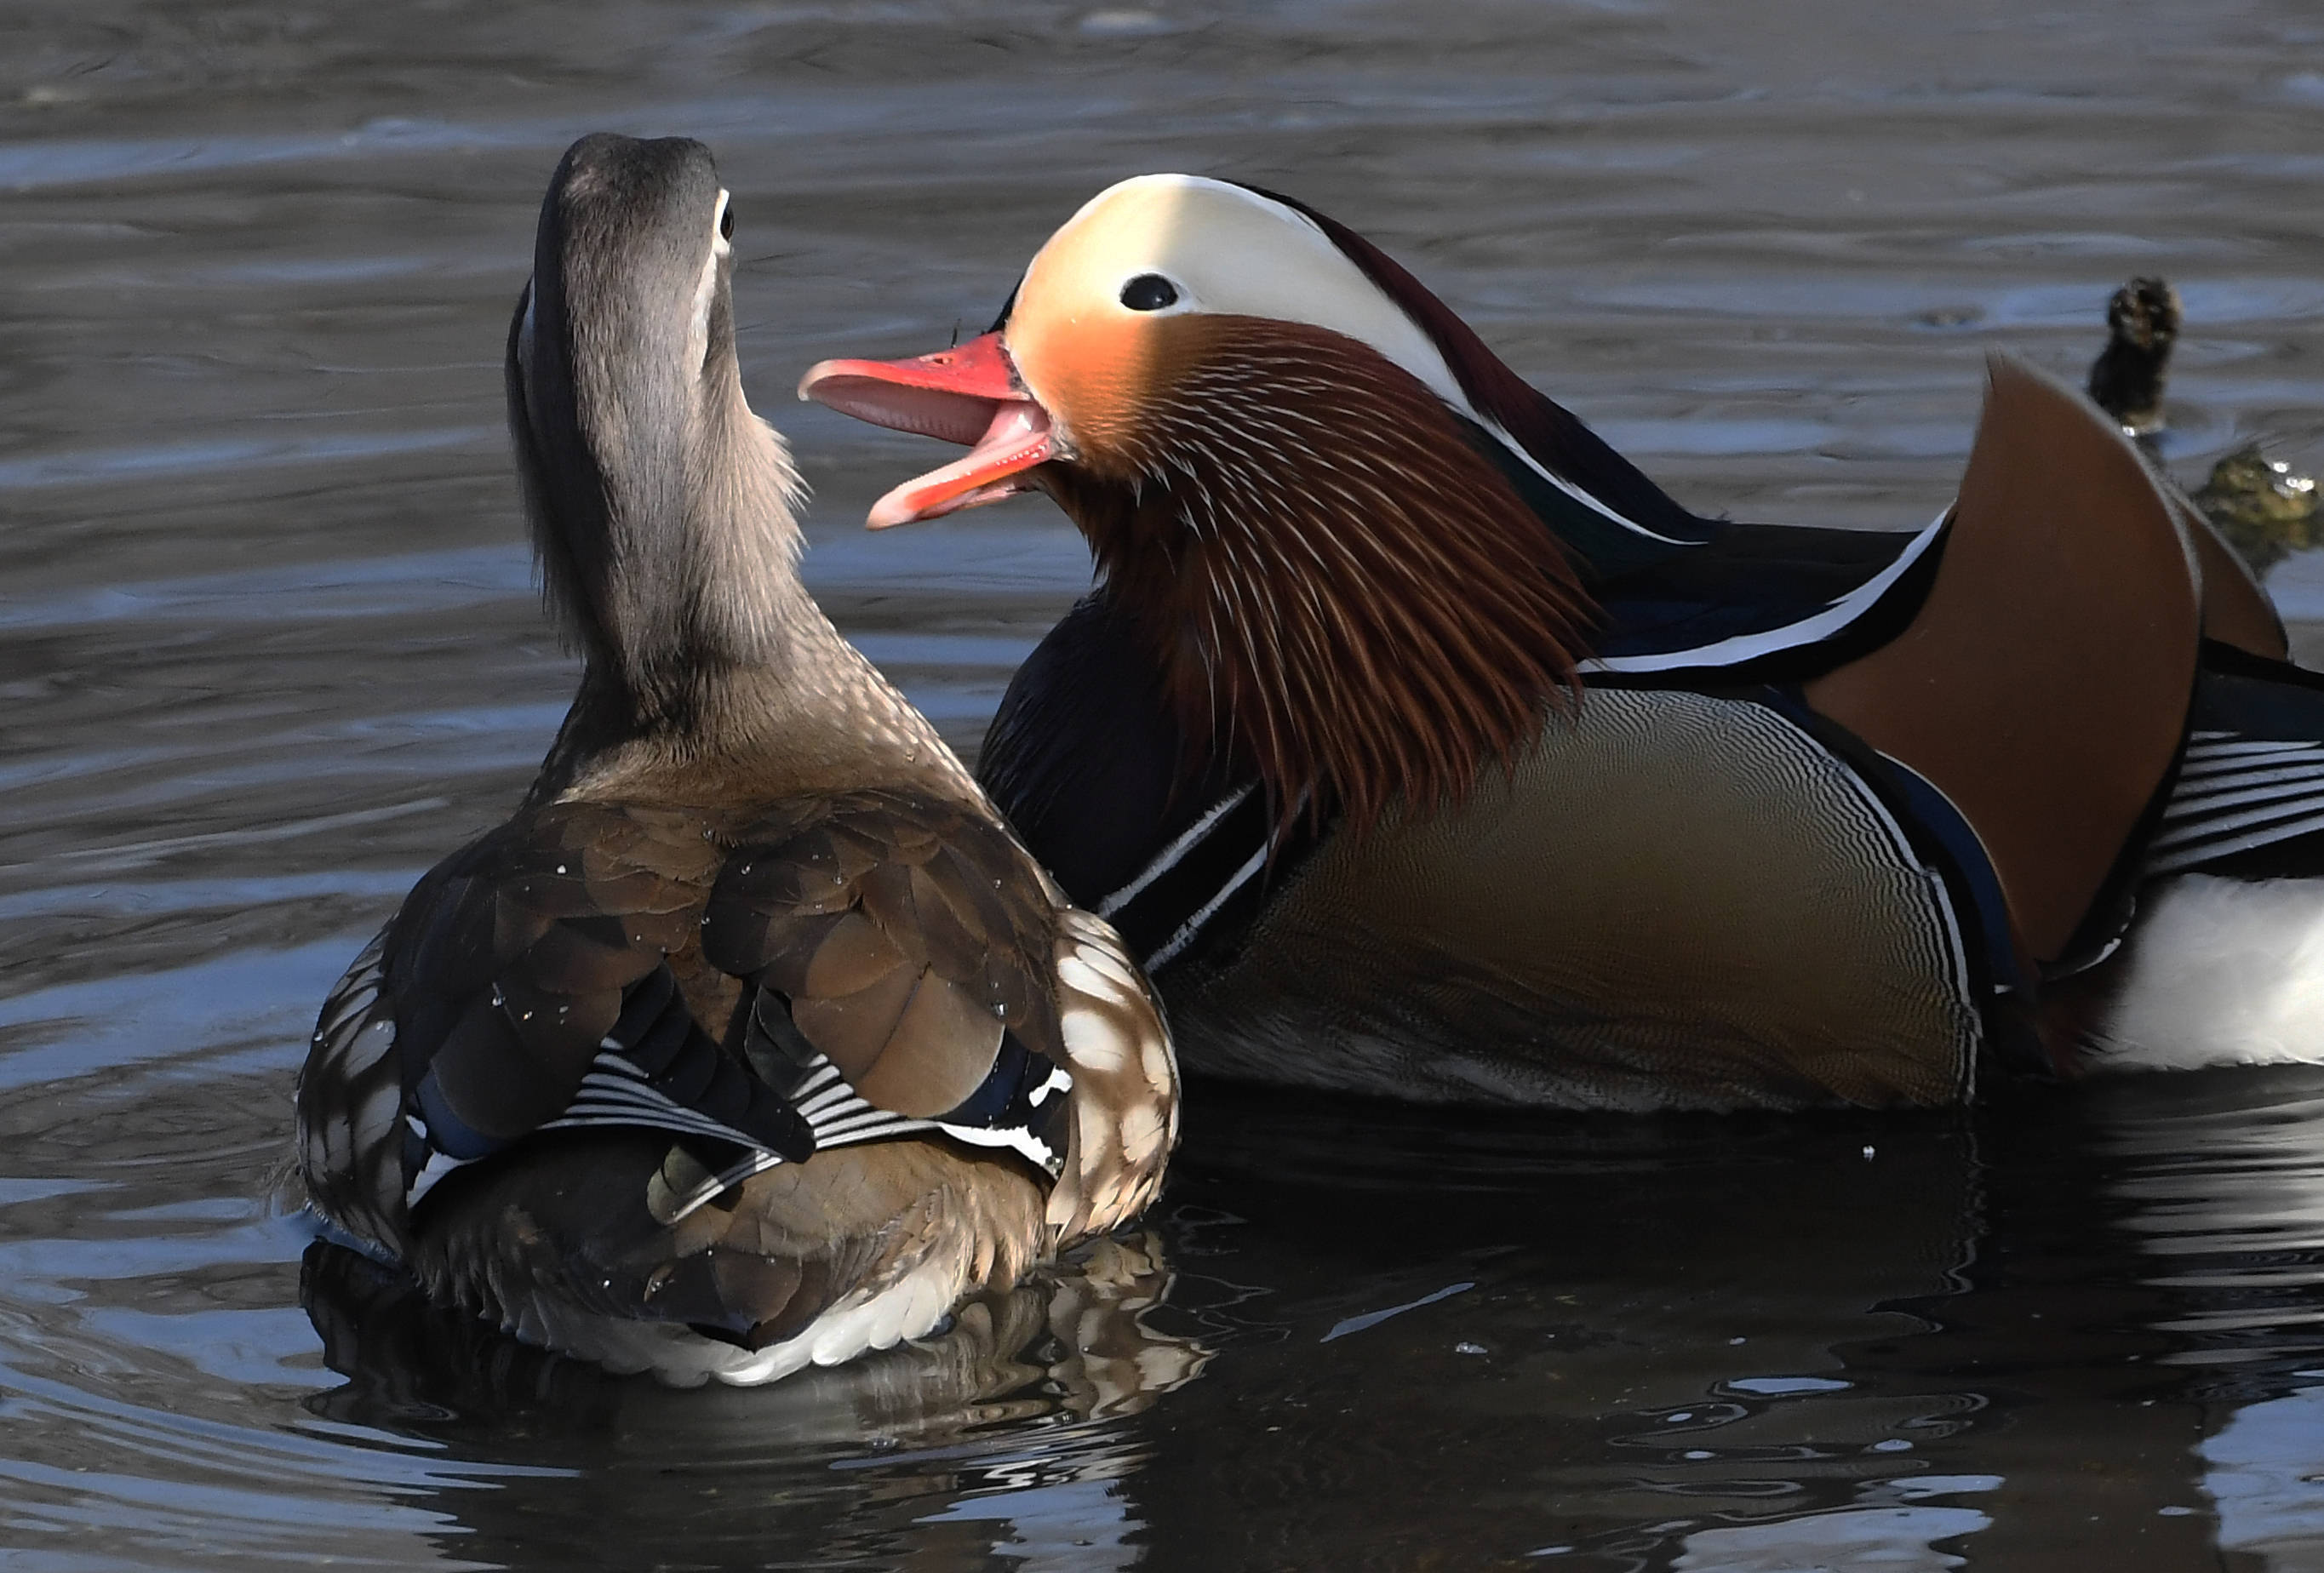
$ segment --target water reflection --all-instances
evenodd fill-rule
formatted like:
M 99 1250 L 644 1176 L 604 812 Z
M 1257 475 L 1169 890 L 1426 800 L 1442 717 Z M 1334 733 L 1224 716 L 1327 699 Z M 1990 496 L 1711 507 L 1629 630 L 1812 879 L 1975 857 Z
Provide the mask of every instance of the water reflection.
M 303 1236 L 235 1184 L 24 1178 L 0 1191 L 0 1351 L 14 1444 L 0 1463 L 17 1518 L 161 1556 L 209 1533 L 247 1551 L 318 1534 L 351 1551 L 417 1533 L 456 1565 L 632 1568 L 646 1547 L 676 1566 L 761 1565 L 816 1550 L 844 1566 L 1225 1567 L 1532 1563 L 1598 1569 L 2118 1565 L 2131 1573 L 2185 1568 L 2225 1545 L 2288 1569 L 2313 1556 L 2324 1341 L 2311 1285 L 2324 1244 L 2324 1073 L 2294 1069 L 2145 1077 L 2032 1093 L 1969 1115 L 1706 1119 L 1473 1119 L 1197 1089 L 1178 1177 L 1152 1230 L 1096 1249 L 1053 1279 L 969 1306 L 943 1339 L 765 1391 L 677 1393 L 557 1360 L 418 1302 L 401 1280 L 333 1246 L 307 1243 L 299 1294 L 315 1331 L 286 1323 L 281 1275 L 260 1265 Z M 203 1151 L 213 1120 L 178 1118 L 184 1071 L 129 1054 L 114 1086 L 87 1088 L 109 1144 L 192 1172 L 265 1173 L 276 1154 Z M 50 1127 L 16 1145 L 20 1171 L 88 1169 Z M 236 1014 L 223 1001 L 212 1042 L 229 1052 Z
M 1964 1119 L 1482 1123 L 1449 1133 L 1432 1122 L 1354 1107 L 1297 1114 L 1211 1091 L 1181 1191 L 1181 1303 L 1220 1334 L 1215 1380 L 1182 1396 L 1177 1425 L 1133 1482 L 1165 1564 L 1407 1566 L 1448 1540 L 1478 1556 L 1554 1558 L 1566 1567 L 1949 1566 L 1964 1554 L 1996 1566 L 2186 1567 L 2212 1542 L 2250 1543 L 2222 1502 L 2215 1520 L 2204 1469 L 2226 1411 L 2189 1360 L 2189 1319 L 2218 1314 L 2143 1251 L 2142 1210 L 2121 1200 L 2164 1167 L 2240 1162 L 2219 1132 L 2275 1125 L 2287 1149 L 2322 1136 L 2298 1072 L 2280 1080 L 2229 1076 L 2190 1108 L 2169 1078 L 2039 1095 Z M 2319 1355 L 2306 1337 L 2269 1371 L 2246 1375 L 2236 1403 L 2281 1402 Z M 2268 1478 L 2278 1504 L 2299 1461 L 2279 1456 Z M 1223 1495 L 1252 1511 L 1215 1516 L 1195 1506 Z M 2217 1258 L 2230 1274 L 2254 1265 L 2232 1243 Z
M 787 1447 L 878 1446 L 945 1439 L 997 1426 L 1133 1416 L 1198 1375 L 1211 1355 L 1199 1339 L 1157 1330 L 1146 1315 L 1167 1301 L 1172 1277 L 1158 1235 L 1139 1232 L 1094 1242 L 1012 1292 L 979 1296 L 960 1307 L 943 1333 L 835 1368 L 813 1367 L 775 1386 L 766 1399 L 724 1406 L 731 1415 L 746 1415 L 767 1443 Z M 324 1344 L 324 1362 L 349 1382 L 307 1403 L 309 1411 L 351 1424 L 493 1429 L 511 1420 L 547 1417 L 564 1426 L 606 1426 L 634 1412 L 688 1417 L 697 1407 L 682 1397 L 514 1342 L 475 1319 L 429 1304 L 403 1274 L 320 1238 L 303 1256 L 300 1297 Z
M 2263 1096 L 2245 1079 L 2215 1075 L 2185 1080 L 2170 1090 L 2167 1108 L 2152 1108 L 2158 1088 L 2114 1089 L 2136 1099 L 2114 1120 L 2109 1145 L 2134 1164 L 2113 1190 L 2134 1205 L 2121 1222 L 2153 1262 L 2148 1282 L 2174 1292 L 2174 1312 L 2158 1324 L 2181 1338 L 2159 1360 L 2187 1371 L 2187 1396 L 2206 1407 L 2208 1425 L 2197 1449 L 2221 1548 L 2251 1553 L 2267 1569 L 2312 1568 L 2324 1532 L 2324 1170 L 2318 1144 L 2324 1127 L 2324 1072 L 2290 1072 Z
M 1095 1242 L 1040 1279 L 964 1304 L 943 1334 L 833 1369 L 812 1368 L 768 1390 L 673 1392 L 521 1346 L 475 1321 L 429 1305 L 403 1276 L 322 1239 L 306 1251 L 300 1290 L 331 1368 L 348 1381 L 304 1401 L 309 1412 L 350 1430 L 427 1437 L 461 1452 L 522 1453 L 552 1473 L 521 1491 L 447 1497 L 459 1538 L 443 1542 L 447 1553 L 517 1567 L 617 1566 L 641 1544 L 682 1544 L 705 1565 L 782 1547 L 873 1541 L 913 1548 L 912 1566 L 948 1566 L 931 1548 L 975 1543 L 1043 1567 L 1107 1567 L 1104 1547 L 1135 1560 L 1128 1539 L 1140 1525 L 1118 1487 L 1142 1457 L 1120 1440 L 1120 1425 L 1198 1377 L 1212 1355 L 1200 1338 L 1161 1330 L 1150 1316 L 1169 1300 L 1173 1277 L 1160 1237 L 1149 1232 Z M 622 1525 L 616 1547 L 596 1541 L 607 1522 Z

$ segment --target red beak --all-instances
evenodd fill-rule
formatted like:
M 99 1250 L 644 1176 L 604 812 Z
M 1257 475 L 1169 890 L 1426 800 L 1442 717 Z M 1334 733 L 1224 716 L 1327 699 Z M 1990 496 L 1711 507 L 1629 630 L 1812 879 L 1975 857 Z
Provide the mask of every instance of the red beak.
M 825 360 L 810 368 L 799 384 L 798 395 L 872 423 L 971 446 L 968 455 L 897 487 L 875 502 L 866 520 L 872 529 L 929 519 L 1000 500 L 1025 488 L 1022 473 L 1055 455 L 1051 419 L 1018 380 L 996 332 L 948 349 L 903 361 Z

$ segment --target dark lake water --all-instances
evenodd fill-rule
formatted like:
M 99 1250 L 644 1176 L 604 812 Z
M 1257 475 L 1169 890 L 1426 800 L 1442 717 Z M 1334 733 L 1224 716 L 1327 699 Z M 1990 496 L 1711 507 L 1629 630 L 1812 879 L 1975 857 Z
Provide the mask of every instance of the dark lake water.
M 544 750 L 575 675 L 538 618 L 502 437 L 498 356 L 548 171 L 573 136 L 599 127 L 708 140 L 736 196 L 745 379 L 816 483 L 810 579 L 840 623 L 968 749 L 1012 668 L 1088 577 L 1078 539 L 1038 501 L 873 539 L 854 529 L 868 502 L 934 450 L 789 400 L 798 373 L 824 354 L 916 353 L 988 320 L 1034 245 L 1102 183 L 1155 168 L 1230 174 L 1297 193 L 1398 252 L 1528 373 L 1704 511 L 1893 529 L 1932 518 L 1959 474 L 1991 346 L 2079 375 L 2121 279 L 2165 272 L 2188 308 L 2166 452 L 2185 474 L 2249 437 L 2311 469 L 2324 454 L 2324 16 L 2310 1 L 1655 0 L 1450 5 L 1192 0 L 1095 10 L 1043 0 L 626 5 L 492 0 L 345 5 L 13 0 L 0 17 L 0 1567 L 65 1573 L 134 1568 L 2324 1568 L 2324 1071 L 2214 1072 L 2005 1094 L 1976 1112 L 1906 1118 L 1469 1120 L 1198 1090 L 1176 1177 L 1144 1234 L 972 1317 L 943 1346 L 768 1391 L 673 1393 L 556 1363 L 405 1306 L 397 1287 L 318 1247 L 282 1196 L 292 1076 L 322 990 L 426 864 L 505 812 Z M 2295 561 L 2277 579 L 2294 616 L 2324 617 L 2324 572 Z

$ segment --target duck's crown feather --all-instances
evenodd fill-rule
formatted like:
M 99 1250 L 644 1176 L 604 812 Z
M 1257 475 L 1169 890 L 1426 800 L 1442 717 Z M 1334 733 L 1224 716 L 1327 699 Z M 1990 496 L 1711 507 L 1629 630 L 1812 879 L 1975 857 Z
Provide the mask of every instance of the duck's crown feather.
M 1703 524 L 1569 411 L 1518 377 L 1464 320 L 1386 252 L 1353 230 L 1296 198 L 1257 186 L 1243 188 L 1298 215 L 1313 225 L 1429 338 L 1470 408 L 1489 432 L 1521 451 L 1551 476 L 1564 481 L 1635 529 L 1673 541 L 1696 541 L 1703 534 Z

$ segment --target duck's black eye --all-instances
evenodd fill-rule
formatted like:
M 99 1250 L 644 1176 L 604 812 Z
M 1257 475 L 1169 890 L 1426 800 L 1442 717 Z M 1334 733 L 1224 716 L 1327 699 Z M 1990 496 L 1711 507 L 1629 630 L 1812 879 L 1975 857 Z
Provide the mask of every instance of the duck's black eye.
M 1176 303 L 1179 298 L 1176 289 L 1167 278 L 1156 273 L 1144 273 L 1132 278 L 1123 285 L 1120 295 L 1120 304 L 1133 310 L 1148 311 L 1159 309 Z
M 721 238 L 730 242 L 733 238 L 734 231 L 734 219 L 731 200 L 722 207 L 718 226 Z

